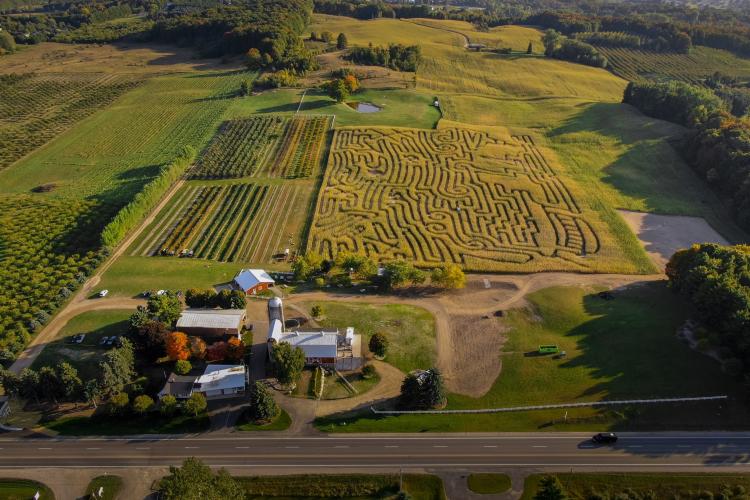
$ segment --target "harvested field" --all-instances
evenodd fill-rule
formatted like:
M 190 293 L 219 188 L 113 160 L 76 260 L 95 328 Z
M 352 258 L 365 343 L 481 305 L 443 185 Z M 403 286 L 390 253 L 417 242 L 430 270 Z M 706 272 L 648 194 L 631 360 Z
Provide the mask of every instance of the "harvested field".
M 452 366 L 447 372 L 451 376 L 445 380 L 447 388 L 452 392 L 476 398 L 483 396 L 490 390 L 501 372 L 502 366 L 501 352 L 506 339 L 505 333 L 509 329 L 503 324 L 501 319 L 491 315 L 460 315 L 450 317 L 451 349 L 452 354 L 449 361 Z
M 303 116 L 285 117 L 281 115 L 259 115 L 244 119 L 231 120 L 224 123 L 209 147 L 205 150 L 192 173 L 192 178 L 208 179 L 235 178 L 244 176 L 297 178 L 310 176 L 318 170 L 325 142 L 326 134 L 330 127 L 331 116 Z
M 130 250 L 130 255 L 178 255 L 186 251 L 192 251 L 192 257 L 228 262 L 270 262 L 286 248 L 293 248 L 299 240 L 303 217 L 299 217 L 299 212 L 307 212 L 311 189 L 308 184 L 287 182 L 283 184 L 256 184 L 252 183 L 203 185 L 191 183 L 182 188 L 174 197 L 174 202 L 167 205 L 147 229 L 144 237 L 136 241 Z
M 620 210 L 622 216 L 641 242 L 650 258 L 662 270 L 673 254 L 679 249 L 687 248 L 696 243 L 717 243 L 728 246 L 728 241 L 723 237 L 701 217 L 662 215 Z
M 510 271 L 527 272 L 557 270 L 584 271 L 633 271 L 632 266 L 626 263 L 595 214 L 582 204 L 578 193 L 560 178 L 548 159 L 548 153 L 539 147 L 530 134 L 515 135 L 499 129 L 489 131 L 455 127 L 436 130 L 381 128 L 339 128 L 334 136 L 328 167 L 319 197 L 308 241 L 308 249 L 330 257 L 342 250 L 361 252 L 387 259 L 404 258 L 427 268 L 446 262 L 455 262 L 472 271 Z

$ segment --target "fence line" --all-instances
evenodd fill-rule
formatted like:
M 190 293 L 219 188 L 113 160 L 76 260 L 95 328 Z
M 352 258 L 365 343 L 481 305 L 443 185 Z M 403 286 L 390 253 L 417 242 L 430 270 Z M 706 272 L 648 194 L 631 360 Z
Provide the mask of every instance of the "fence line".
M 514 412 L 553 409 L 585 407 L 610 406 L 634 404 L 647 404 L 670 403 L 693 402 L 723 400 L 729 399 L 727 395 L 720 395 L 716 396 L 692 397 L 628 400 L 598 401 L 576 403 L 566 403 L 546 405 L 538 405 L 502 408 L 455 410 L 406 410 L 402 411 L 394 410 L 378 410 L 373 407 L 370 408 L 373 413 L 378 414 L 469 414 Z

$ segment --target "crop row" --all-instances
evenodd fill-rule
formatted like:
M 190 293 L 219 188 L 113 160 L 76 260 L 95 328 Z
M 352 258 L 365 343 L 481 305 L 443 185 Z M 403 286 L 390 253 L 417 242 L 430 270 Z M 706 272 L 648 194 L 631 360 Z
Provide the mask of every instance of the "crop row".
M 194 169 L 192 177 L 205 179 L 216 178 L 234 178 L 252 175 L 271 153 L 277 149 L 279 138 L 283 136 L 288 124 L 288 120 L 280 116 L 274 115 L 262 115 L 245 119 L 232 120 L 224 123 L 212 142 L 205 151 Z
M 320 164 L 330 119 L 323 116 L 301 116 L 287 117 L 279 115 L 259 115 L 248 118 L 233 120 L 224 123 L 209 146 L 205 149 L 192 173 L 192 178 L 203 179 L 236 178 L 244 176 L 298 178 L 311 176 Z
M 498 136 L 466 129 L 414 130 L 416 129 L 340 129 L 334 136 L 331 154 L 308 239 L 308 249 L 330 258 L 342 250 L 365 253 L 388 259 L 404 258 L 423 266 L 434 266 L 444 262 L 459 263 L 472 270 L 586 270 L 602 248 L 598 231 L 582 210 L 574 192 L 561 180 L 530 136 Z
M 30 75 L 11 84 L 0 85 L 0 169 L 4 168 L 48 141 L 95 111 L 108 105 L 125 92 L 142 83 L 131 78 L 92 76 L 88 79 L 74 78 L 69 79 Z

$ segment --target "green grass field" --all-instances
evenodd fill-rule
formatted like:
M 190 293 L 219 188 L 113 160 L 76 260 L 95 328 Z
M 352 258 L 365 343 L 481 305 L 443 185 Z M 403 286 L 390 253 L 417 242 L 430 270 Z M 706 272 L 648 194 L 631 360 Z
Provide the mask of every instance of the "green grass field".
M 498 494 L 507 491 L 511 488 L 511 479 L 507 474 L 487 473 L 476 473 L 468 475 L 467 482 L 468 487 L 473 493 L 484 494 Z
M 251 422 L 247 422 L 241 423 L 236 426 L 236 429 L 240 431 L 282 431 L 288 429 L 291 425 L 292 421 L 290 415 L 285 410 L 281 409 L 279 415 L 271 422 L 261 425 Z
M 746 475 L 714 473 L 675 474 L 633 473 L 621 474 L 607 473 L 556 473 L 570 500 L 585 500 L 595 493 L 609 497 L 614 497 L 631 491 L 639 496 L 650 492 L 660 499 L 675 498 L 702 498 L 712 498 L 703 492 L 708 492 L 712 495 L 726 494 L 728 499 L 750 488 L 750 478 Z M 532 500 L 538 490 L 539 482 L 544 475 L 534 474 L 526 478 L 522 500 Z
M 88 499 L 93 494 L 97 494 L 96 499 L 107 500 L 115 500 L 119 495 L 123 487 L 123 481 L 121 477 L 112 475 L 104 475 L 93 478 L 86 489 L 86 495 L 89 495 Z M 98 492 L 100 488 L 103 488 L 103 495 L 99 497 Z
M 322 327 L 334 327 L 341 328 L 351 326 L 355 328 L 355 333 L 362 335 L 362 349 L 367 353 L 367 345 L 371 336 L 378 332 L 385 333 L 390 343 L 385 361 L 405 372 L 417 369 L 427 369 L 435 365 L 436 355 L 434 317 L 427 311 L 418 307 L 403 305 L 376 305 L 363 303 L 323 302 L 306 302 L 301 305 L 308 311 L 317 304 L 323 308 L 323 317 L 316 321 Z
M 539 411 L 508 414 L 448 415 L 409 415 L 374 418 L 368 414 L 341 416 L 317 421 L 321 430 L 344 432 L 400 431 L 405 432 L 438 431 L 442 432 L 623 429 L 633 430 L 646 429 L 690 430 L 720 428 L 747 428 L 748 411 L 743 404 L 742 389 L 737 382 L 723 374 L 718 363 L 703 355 L 691 350 L 676 338 L 675 332 L 687 316 L 686 306 L 660 282 L 639 285 L 616 291 L 614 300 L 606 301 L 599 298 L 595 289 L 569 288 L 548 288 L 529 295 L 530 308 L 510 311 L 507 320 L 511 328 L 502 355 L 502 371 L 487 394 L 479 398 L 451 394 L 448 398 L 448 409 L 496 408 L 538 404 L 620 399 L 714 395 L 729 394 L 729 403 L 690 404 L 677 407 L 665 405 L 643 406 L 607 412 L 591 409 L 570 409 L 567 422 L 563 421 L 563 411 Z M 554 344 L 568 353 L 564 359 L 535 355 L 538 345 Z M 343 419 L 347 426 L 335 425 Z
M 60 332 L 57 338 L 46 346 L 33 363 L 32 368 L 38 369 L 44 366 L 53 366 L 62 361 L 68 362 L 79 371 L 79 376 L 84 380 L 98 377 L 98 365 L 102 360 L 107 348 L 98 345 L 100 340 L 103 336 L 124 335 L 128 329 L 128 319 L 132 314 L 133 310 L 104 310 L 86 312 L 72 318 Z M 69 340 L 73 335 L 82 334 L 87 334 L 82 344 L 70 344 Z
M 236 478 L 246 490 L 248 500 L 272 499 L 301 500 L 309 498 L 355 500 L 382 498 L 391 498 L 399 492 L 400 477 L 396 475 L 382 475 L 348 474 L 334 475 L 322 474 L 320 475 L 299 475 L 240 477 Z M 403 488 L 412 498 L 422 500 L 442 500 L 446 498 L 442 481 L 438 476 L 424 474 L 403 474 Z
M 18 500 L 32 498 L 38 491 L 40 500 L 54 500 L 55 497 L 51 490 L 43 484 L 35 481 L 20 479 L 0 479 L 0 499 L 5 500 Z
M 112 436 L 146 434 L 172 434 L 195 433 L 207 431 L 210 424 L 208 415 L 203 414 L 196 417 L 183 415 L 178 415 L 171 418 L 167 418 L 156 415 L 123 418 L 119 417 L 64 417 L 42 424 L 45 428 L 56 433 L 61 436 Z

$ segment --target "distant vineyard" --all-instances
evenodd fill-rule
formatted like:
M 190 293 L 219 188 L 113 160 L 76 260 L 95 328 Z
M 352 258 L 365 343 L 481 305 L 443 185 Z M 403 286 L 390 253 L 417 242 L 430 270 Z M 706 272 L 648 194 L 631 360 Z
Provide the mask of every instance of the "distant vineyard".
M 329 127 L 329 117 L 305 116 L 286 117 L 279 115 L 260 115 L 249 118 L 228 121 L 221 128 L 212 142 L 202 155 L 192 174 L 193 178 L 207 179 L 234 178 L 247 176 L 297 178 L 310 176 L 319 165 L 327 131 Z
M 144 240 L 131 251 L 132 255 L 179 255 L 223 261 L 266 262 L 279 253 L 290 243 L 285 238 L 284 229 L 295 207 L 300 201 L 303 189 L 298 185 L 267 186 L 248 183 L 216 186 L 189 185 L 176 195 L 176 201 L 163 212 Z
M 432 130 L 378 128 L 359 129 L 338 129 L 334 137 L 328 168 L 318 200 L 307 248 L 329 257 L 340 251 L 362 252 L 385 259 L 402 258 L 428 268 L 446 262 L 461 263 L 466 269 L 482 271 L 596 270 L 604 263 L 598 225 L 592 221 L 590 212 L 583 212 L 576 197 L 555 173 L 531 136 L 492 135 L 483 131 L 455 128 Z
M 74 75 L 61 75 L 51 74 L 37 75 L 5 76 L 0 83 L 0 169 L 4 168 L 50 140 L 77 122 L 111 103 L 123 93 L 141 83 L 130 77 L 110 75 L 81 73 Z
M 617 75 L 629 81 L 650 80 L 654 81 L 671 80 L 678 80 L 696 84 L 700 84 L 709 76 L 718 71 L 724 74 L 744 78 L 750 77 L 750 61 L 738 58 L 724 51 L 699 47 L 695 47 L 690 54 L 667 53 L 615 47 L 595 46 L 609 60 L 609 69 Z

